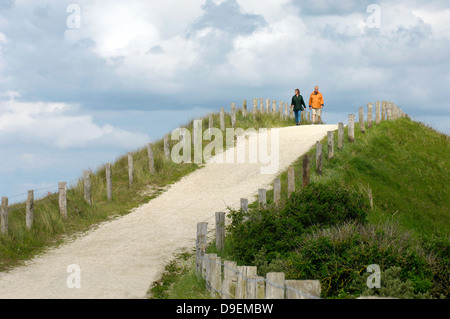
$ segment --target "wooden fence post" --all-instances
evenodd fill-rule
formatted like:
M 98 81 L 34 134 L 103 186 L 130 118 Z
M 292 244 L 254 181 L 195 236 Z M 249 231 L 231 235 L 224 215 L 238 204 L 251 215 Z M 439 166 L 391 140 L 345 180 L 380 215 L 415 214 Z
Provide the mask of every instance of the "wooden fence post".
M 267 203 L 266 196 L 266 189 L 259 189 L 258 192 L 258 199 L 259 207 L 265 208 Z
M 320 298 L 321 292 L 321 285 L 319 280 L 285 280 L 286 292 L 286 299 L 309 299 Z
M 129 183 L 129 187 L 132 188 L 134 181 L 134 168 L 133 157 L 133 153 L 130 152 L 127 154 L 128 158 L 128 167 Z
M 220 111 L 220 127 L 222 131 L 225 131 L 225 112 L 223 106 Z
M 245 288 L 245 293 L 244 298 L 247 299 L 256 299 L 257 291 L 257 284 L 256 280 L 257 274 L 257 267 L 253 266 L 246 266 L 245 269 L 245 274 L 246 278 L 245 283 L 246 287 Z
M 9 223 L 8 214 L 9 216 L 8 207 L 8 197 L 2 197 L 0 215 L 0 220 L 1 224 L 0 231 L 1 234 L 7 236 L 8 234 Z
M 236 122 L 236 105 L 237 104 L 233 103 L 231 105 L 231 125 L 234 129 Z
M 348 138 L 349 142 L 354 142 L 355 140 L 355 135 L 354 131 L 355 123 L 355 118 L 354 114 L 350 114 L 348 117 Z
M 307 154 L 303 156 L 303 181 L 302 185 L 304 189 L 310 182 L 310 170 L 309 157 Z
M 215 219 L 216 239 L 216 248 L 219 252 L 224 250 L 225 242 L 225 213 L 223 212 L 216 212 L 215 215 Z
M 237 279 L 237 263 L 233 261 L 224 261 L 224 276 L 222 284 L 222 289 L 223 293 L 222 295 L 222 299 L 235 299 L 236 295 Z
M 320 141 L 317 141 L 316 144 L 316 171 L 318 175 L 322 175 L 323 171 L 322 169 L 323 157 L 323 150 L 322 145 Z
M 277 272 L 277 273 L 271 272 L 273 273 L 267 273 L 266 276 L 266 299 L 284 299 L 285 297 L 285 275 L 286 274 Z
M 386 107 L 387 103 L 386 101 L 382 101 L 382 106 L 381 121 L 385 121 L 386 119 Z
M 359 123 L 360 131 L 361 133 L 365 133 L 366 130 L 365 129 L 364 112 L 363 108 L 361 106 L 359 109 Z
M 214 126 L 213 114 L 209 114 L 209 118 L 208 133 L 210 137 L 212 134 L 212 130 Z
M 65 182 L 61 182 L 58 184 L 59 192 L 59 208 L 60 214 L 64 219 L 67 218 L 67 183 Z
M 338 125 L 338 149 L 341 150 L 343 149 L 344 135 L 344 126 L 343 122 L 339 122 Z
M 328 156 L 328 160 L 334 158 L 334 133 L 333 131 L 329 131 L 327 132 Z
M 247 115 L 247 101 L 245 100 L 243 100 L 242 116 L 245 118 Z
M 216 255 L 212 256 L 210 256 L 210 279 L 211 295 L 214 297 L 222 297 L 221 295 L 222 285 L 222 281 L 221 276 L 222 278 L 221 265 L 221 258 Z
M 170 156 L 169 141 L 169 137 L 167 134 L 164 138 L 164 152 L 166 160 L 170 161 Z
M 272 113 L 275 114 L 276 112 L 276 107 L 277 103 L 276 105 L 276 100 L 273 100 L 272 103 Z
M 208 224 L 205 222 L 201 222 L 203 223 L 197 223 L 197 227 L 196 248 L 196 266 L 197 272 L 200 276 L 202 273 L 202 266 L 204 257 L 206 252 L 207 244 L 207 228 Z
M 275 205 L 279 205 L 281 198 L 281 181 L 279 177 L 276 177 L 274 181 L 273 193 L 274 197 L 274 201 Z
M 152 176 L 155 172 L 154 155 L 153 150 L 153 145 L 152 143 L 148 143 L 147 146 L 148 155 L 149 163 L 149 169 L 151 175 L 152 173 Z
M 86 170 L 84 172 L 84 198 L 86 202 L 90 205 L 92 205 L 92 201 L 91 186 L 90 172 Z
M 372 127 L 373 117 L 373 105 L 372 103 L 368 103 L 367 108 L 368 108 L 367 119 L 368 124 L 368 128 L 371 128 Z
M 375 116 L 375 122 L 377 125 L 380 124 L 381 120 L 381 116 L 380 101 L 376 101 Z
M 288 198 L 290 197 L 291 193 L 295 192 L 295 176 L 294 165 L 293 167 L 292 165 L 288 167 Z
M 279 114 L 281 120 L 283 117 L 283 108 L 284 104 L 281 100 L 279 104 Z
M 256 121 L 257 115 L 257 98 L 254 98 L 253 101 L 253 121 Z
M 28 192 L 26 204 L 26 228 L 29 230 L 31 230 L 33 226 L 34 222 L 34 194 L 33 190 L 29 190 Z
M 107 163 L 105 168 L 106 182 L 107 200 L 111 202 L 112 200 L 112 177 L 111 164 L 109 163 Z

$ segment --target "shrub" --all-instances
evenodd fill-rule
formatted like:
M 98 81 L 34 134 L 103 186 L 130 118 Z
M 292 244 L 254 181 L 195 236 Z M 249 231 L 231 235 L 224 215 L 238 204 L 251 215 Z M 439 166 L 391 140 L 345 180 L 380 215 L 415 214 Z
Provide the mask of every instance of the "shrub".
M 401 271 L 388 272 L 392 275 L 397 274 L 398 282 L 408 286 L 408 296 L 425 297 L 428 291 L 435 297 L 448 296 L 448 276 L 436 276 L 436 272 L 441 273 L 445 272 L 439 257 L 431 252 L 423 249 L 419 241 L 414 239 L 410 233 L 400 231 L 397 224 L 386 223 L 382 225 L 363 225 L 352 222 L 313 232 L 315 233 L 305 235 L 297 248 L 286 260 L 284 264 L 284 270 L 288 279 L 316 279 L 321 281 L 322 287 L 322 293 L 324 297 L 347 297 L 364 293 L 363 289 L 355 290 L 355 283 L 371 264 L 378 264 L 382 271 L 394 267 L 400 267 Z
M 291 194 L 289 198 L 280 207 L 273 206 L 266 208 L 251 208 L 245 217 L 241 211 L 230 210 L 231 223 L 228 229 L 229 233 L 228 239 L 232 242 L 234 258 L 244 263 L 252 263 L 258 253 L 262 249 L 266 252 L 265 256 L 268 263 L 278 255 L 283 256 L 297 247 L 302 235 L 306 232 L 310 232 L 318 227 L 325 227 L 348 221 L 365 222 L 369 205 L 364 195 L 353 190 L 348 189 L 340 185 L 336 185 L 330 183 L 312 183 L 307 187 Z M 248 218 L 248 223 L 244 220 Z

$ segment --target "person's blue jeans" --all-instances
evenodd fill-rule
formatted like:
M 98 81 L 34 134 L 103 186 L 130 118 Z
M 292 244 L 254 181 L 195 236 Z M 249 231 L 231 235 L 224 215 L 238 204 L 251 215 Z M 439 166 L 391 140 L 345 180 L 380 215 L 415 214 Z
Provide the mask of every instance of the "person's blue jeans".
M 301 111 L 300 110 L 296 111 L 294 109 L 295 119 L 295 123 L 297 124 L 300 120 Z

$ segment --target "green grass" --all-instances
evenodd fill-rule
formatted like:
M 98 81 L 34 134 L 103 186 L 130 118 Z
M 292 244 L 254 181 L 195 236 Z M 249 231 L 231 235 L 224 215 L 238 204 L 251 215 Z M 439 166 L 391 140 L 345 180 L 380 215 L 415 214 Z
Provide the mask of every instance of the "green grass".
M 97 170 L 91 172 L 92 192 L 93 205 L 88 205 L 84 199 L 84 190 L 82 177 L 73 185 L 68 185 L 67 202 L 68 217 L 66 221 L 59 214 L 58 194 L 54 193 L 35 201 L 34 212 L 34 227 L 30 230 L 26 230 L 25 219 L 25 202 L 9 206 L 9 226 L 8 235 L 0 237 L 0 271 L 4 271 L 18 265 L 42 252 L 49 247 L 54 247 L 64 242 L 68 238 L 87 231 L 100 223 L 128 213 L 134 208 L 149 201 L 164 191 L 164 187 L 177 181 L 202 166 L 195 164 L 176 164 L 166 160 L 163 151 L 163 138 L 153 143 L 154 160 L 156 173 L 151 175 L 148 168 L 148 162 L 147 147 L 145 146 L 133 152 L 134 172 L 134 183 L 130 189 L 128 182 L 128 162 L 127 155 L 120 156 L 112 165 L 113 200 L 109 202 L 106 195 L 105 165 L 101 165 Z M 269 114 L 258 114 L 255 122 L 251 113 L 245 119 L 239 111 L 236 118 L 236 127 L 245 128 L 278 127 L 293 125 L 293 120 L 284 120 L 275 115 Z M 226 127 L 231 127 L 231 120 L 230 115 L 226 114 L 225 119 Z M 213 114 L 215 127 L 219 127 L 219 114 Z M 207 116 L 203 121 L 203 131 L 208 127 L 209 122 Z M 192 121 L 183 126 L 192 131 Z M 171 149 L 178 141 L 169 141 Z M 211 141 L 203 141 L 204 147 Z
M 321 279 L 326 298 L 353 298 L 365 289 L 358 276 L 365 272 L 366 263 L 380 263 L 386 267 L 386 273 L 394 273 L 401 277 L 388 280 L 408 288 L 408 294 L 401 293 L 392 287 L 382 288 L 400 297 L 423 298 L 431 293 L 437 298 L 449 296 L 449 266 L 450 188 L 448 184 L 450 174 L 450 137 L 435 131 L 421 123 L 402 118 L 395 121 L 386 121 L 361 133 L 357 123 L 355 129 L 355 143 L 347 142 L 347 127 L 343 150 L 336 150 L 334 159 L 327 160 L 327 138 L 321 141 L 324 152 L 323 175 L 315 174 L 315 146 L 309 151 L 311 170 L 311 184 L 326 183 L 358 192 L 369 202 L 368 192 L 372 193 L 374 207 L 369 212 L 364 226 L 335 226 L 317 227 L 307 230 L 304 237 L 299 235 L 298 248 L 291 253 L 277 254 L 277 249 L 270 256 L 263 250 L 254 255 L 253 265 L 257 265 L 261 275 L 269 271 L 283 271 L 292 279 Z M 207 252 L 218 254 L 224 260 L 234 260 L 243 265 L 236 253 L 231 240 L 227 237 L 224 252 L 218 252 L 212 243 Z M 296 192 L 301 192 L 302 157 L 295 162 Z M 280 174 L 282 183 L 282 206 L 287 202 L 287 171 Z M 277 219 L 280 209 L 274 207 L 272 201 L 273 193 L 270 189 L 267 195 L 269 208 L 273 213 L 273 219 Z M 259 240 L 257 231 L 249 239 L 254 243 Z M 251 210 L 257 208 L 257 202 L 249 204 Z M 335 145 L 337 145 L 337 134 L 335 134 Z M 259 233 L 266 234 L 262 228 Z M 341 260 L 340 264 L 336 264 L 336 260 Z M 189 296 L 189 290 L 183 297 Z M 319 259 L 313 260 L 312 255 Z

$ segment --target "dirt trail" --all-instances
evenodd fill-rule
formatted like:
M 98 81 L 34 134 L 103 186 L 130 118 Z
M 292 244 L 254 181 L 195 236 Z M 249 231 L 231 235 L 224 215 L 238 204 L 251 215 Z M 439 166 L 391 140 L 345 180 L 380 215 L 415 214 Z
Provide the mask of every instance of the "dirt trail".
M 76 239 L 35 258 L 25 265 L 4 273 L 0 273 L 0 298 L 132 298 L 144 298 L 153 281 L 157 280 L 161 274 L 166 263 L 173 259 L 174 254 L 185 248 L 190 250 L 195 247 L 196 223 L 204 221 L 209 222 L 209 230 L 214 228 L 214 215 L 216 211 L 225 211 L 226 207 L 239 207 L 240 198 L 252 198 L 259 188 L 268 187 L 278 173 L 284 170 L 298 158 L 309 150 L 316 142 L 326 136 L 328 130 L 337 130 L 337 125 L 314 125 L 312 126 L 296 126 L 279 129 L 279 163 L 278 170 L 272 174 L 261 174 L 260 167 L 267 164 L 225 164 L 209 163 L 172 185 L 158 197 L 136 209 L 130 214 L 102 224 L 94 230 Z M 68 288 L 67 280 L 71 274 L 68 270 L 68 265 L 79 265 L 80 273 L 80 288 Z M 234 148 L 226 152 L 234 152 Z

